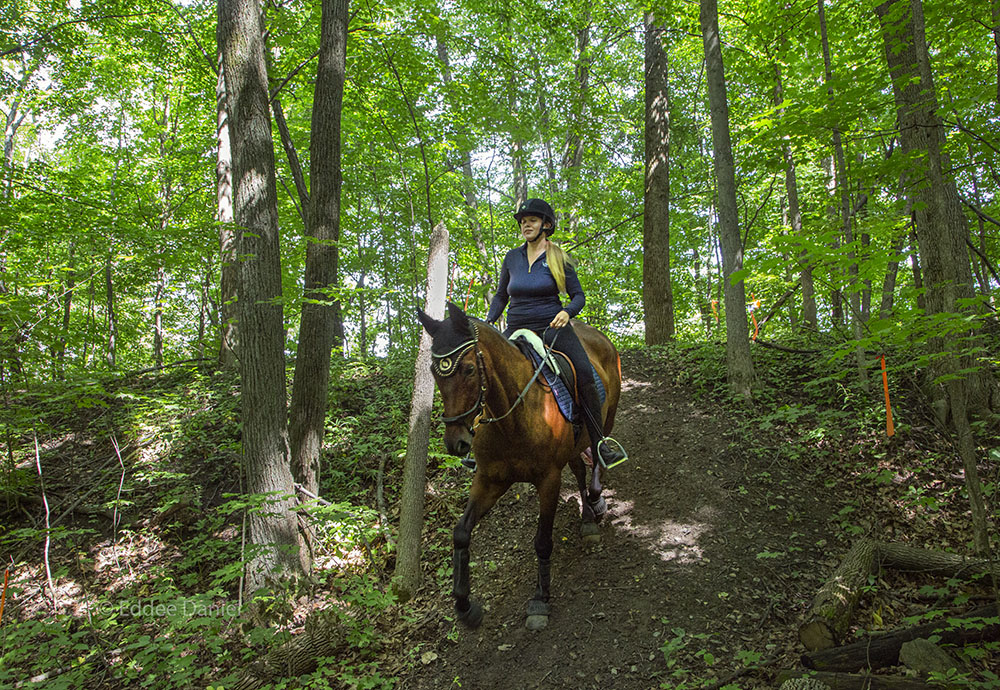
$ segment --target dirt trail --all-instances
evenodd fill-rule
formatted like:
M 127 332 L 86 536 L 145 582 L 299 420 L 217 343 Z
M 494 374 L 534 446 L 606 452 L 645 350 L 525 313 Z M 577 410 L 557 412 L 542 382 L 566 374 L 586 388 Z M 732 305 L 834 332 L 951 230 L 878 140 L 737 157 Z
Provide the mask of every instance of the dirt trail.
M 755 651 L 766 658 L 787 652 L 791 664 L 796 619 L 817 584 L 814 575 L 797 572 L 799 563 L 819 556 L 830 526 L 823 492 L 776 462 L 766 466 L 750 466 L 738 443 L 732 446 L 727 423 L 693 402 L 689 391 L 677 384 L 676 365 L 641 351 L 623 354 L 624 388 L 614 435 L 629 449 L 631 461 L 610 472 L 606 484 L 609 513 L 601 527 L 602 545 L 587 550 L 579 535 L 579 499 L 571 472 L 564 471 L 562 498 L 554 528 L 556 548 L 552 558 L 553 610 L 547 629 L 536 633 L 524 629 L 525 605 L 534 588 L 535 560 L 532 544 L 538 507 L 533 487 L 517 484 L 472 534 L 472 593 L 487 609 L 482 627 L 473 631 L 457 628 L 441 614 L 423 625 L 416 669 L 398 685 L 405 690 L 547 688 L 648 690 L 683 680 L 669 675 L 679 669 L 696 669 L 692 681 L 710 676 L 709 666 L 722 678 L 741 665 L 736 660 L 739 650 Z M 451 615 L 448 581 L 432 584 L 443 614 Z M 676 664 L 671 666 L 661 648 L 666 644 Z

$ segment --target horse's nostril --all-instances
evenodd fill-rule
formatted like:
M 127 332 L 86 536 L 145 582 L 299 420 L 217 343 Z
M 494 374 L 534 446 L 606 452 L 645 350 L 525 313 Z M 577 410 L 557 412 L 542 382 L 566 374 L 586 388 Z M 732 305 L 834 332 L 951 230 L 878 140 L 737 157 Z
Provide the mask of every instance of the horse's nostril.
M 463 456 L 469 453 L 471 446 L 467 441 L 463 440 L 459 440 L 455 445 L 455 455 Z

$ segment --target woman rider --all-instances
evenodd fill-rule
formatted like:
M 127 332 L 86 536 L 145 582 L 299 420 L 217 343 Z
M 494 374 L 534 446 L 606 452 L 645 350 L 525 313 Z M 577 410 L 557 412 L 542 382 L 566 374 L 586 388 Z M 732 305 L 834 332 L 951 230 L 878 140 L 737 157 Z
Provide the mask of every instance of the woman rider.
M 612 444 L 605 442 L 601 424 L 601 406 L 589 359 L 569 321 L 583 309 L 585 296 L 575 270 L 563 250 L 549 239 L 556 227 L 553 209 L 542 199 L 532 198 L 523 203 L 514 215 L 526 243 L 509 251 L 502 264 L 498 289 L 491 303 L 486 322 L 495 323 L 509 303 L 505 336 L 509 337 L 515 330 L 526 328 L 540 334 L 548 346 L 558 337 L 558 349 L 568 356 L 576 370 L 577 386 L 584 411 L 583 419 L 590 437 L 593 456 L 606 469 L 627 460 L 627 456 Z M 568 294 L 570 301 L 564 308 L 559 296 L 561 292 Z

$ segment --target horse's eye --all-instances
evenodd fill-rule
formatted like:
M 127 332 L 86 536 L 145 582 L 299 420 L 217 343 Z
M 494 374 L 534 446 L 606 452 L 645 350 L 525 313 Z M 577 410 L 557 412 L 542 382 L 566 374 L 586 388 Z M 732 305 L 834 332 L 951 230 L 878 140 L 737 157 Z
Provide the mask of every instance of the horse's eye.
M 466 363 L 462 368 L 462 372 L 465 377 L 471 377 L 475 371 L 474 365 L 470 363 Z

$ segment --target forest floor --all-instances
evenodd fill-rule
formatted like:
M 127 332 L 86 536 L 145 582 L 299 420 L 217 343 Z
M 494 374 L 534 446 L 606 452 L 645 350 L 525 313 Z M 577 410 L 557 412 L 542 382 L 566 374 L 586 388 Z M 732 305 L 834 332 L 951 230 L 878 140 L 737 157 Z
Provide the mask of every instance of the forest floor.
M 284 636 L 300 634 L 309 612 L 333 610 L 358 636 L 327 659 L 327 666 L 284 687 L 415 690 L 536 688 L 713 690 L 775 686 L 777 671 L 801 669 L 798 630 L 816 592 L 857 539 L 864 536 L 969 554 L 968 501 L 957 455 L 908 389 L 900 391 L 898 436 L 888 441 L 881 409 L 836 382 L 809 387 L 819 377 L 809 362 L 779 353 L 758 363 L 763 385 L 752 409 L 727 404 L 719 356 L 679 347 L 622 352 L 624 381 L 614 435 L 630 451 L 630 461 L 608 472 L 604 482 L 608 506 L 598 546 L 585 546 L 579 534 L 580 505 L 574 477 L 567 469 L 553 534 L 552 613 L 544 631 L 525 630 L 525 606 L 535 587 L 537 499 L 533 487 L 516 484 L 478 525 L 472 537 L 472 595 L 486 609 L 482 626 L 469 631 L 454 620 L 451 592 L 451 533 L 466 500 L 471 473 L 461 467 L 429 464 L 423 553 L 424 585 L 414 599 L 400 606 L 388 595 L 393 561 L 381 527 L 371 527 L 368 548 L 320 561 L 308 595 L 294 595 L 294 613 L 278 627 Z M 0 561 L 14 564 L 0 642 L 0 689 L 45 671 L 51 687 L 201 687 L 266 656 L 279 638 L 241 631 L 239 615 L 166 618 L 121 612 L 139 602 L 193 602 L 230 609 L 239 572 L 239 513 L 226 505 L 239 486 L 233 470 L 239 417 L 237 389 L 230 381 L 180 373 L 139 380 L 116 393 L 82 394 L 71 412 L 58 397 L 25 399 L 23 418 L 46 420 L 40 456 L 55 517 L 68 519 L 51 552 L 59 604 L 49 603 L 41 527 L 45 525 L 31 453 L 0 487 Z M 347 439 L 364 447 L 330 449 L 331 469 L 345 488 L 329 493 L 353 501 L 345 516 L 364 510 L 375 524 L 376 476 L 384 480 L 389 514 L 398 496 L 398 470 L 372 449 L 372 437 L 391 445 L 404 420 L 404 411 L 390 409 L 398 372 L 342 377 L 334 404 Z M 849 632 L 897 628 L 907 617 L 996 597 L 988 582 L 973 584 L 884 571 L 870 578 Z M 1000 662 L 995 642 L 968 658 L 971 680 L 982 681 Z M 1000 475 L 1000 453 L 984 447 L 981 471 L 992 504 Z M 335 548 L 352 541 L 360 526 L 353 523 L 327 540 Z M 124 521 L 116 535 L 109 526 L 121 505 Z
M 837 517 L 851 488 L 823 461 L 805 454 L 790 462 L 787 454 L 748 451 L 769 438 L 733 437 L 739 426 L 709 407 L 697 404 L 678 364 L 634 350 L 623 355 L 623 391 L 614 434 L 630 452 L 630 461 L 606 474 L 605 491 L 609 509 L 601 527 L 602 542 L 595 548 L 585 547 L 579 534 L 580 500 L 572 474 L 566 470 L 554 532 L 556 548 L 552 558 L 553 608 L 547 629 L 535 633 L 525 629 L 525 606 L 534 588 L 536 562 L 532 545 L 538 506 L 533 486 L 520 485 L 508 492 L 472 535 L 472 593 L 487 610 L 482 626 L 474 631 L 458 627 L 451 617 L 450 568 L 423 594 L 429 614 L 401 632 L 392 653 L 401 656 L 401 687 L 406 690 L 515 688 L 636 689 L 711 685 L 745 667 L 761 664 L 775 670 L 798 667 L 797 626 L 822 580 L 829 575 L 844 550 L 833 545 L 848 540 Z M 766 671 L 738 682 L 743 687 L 766 684 Z M 445 552 L 451 529 L 430 536 Z

